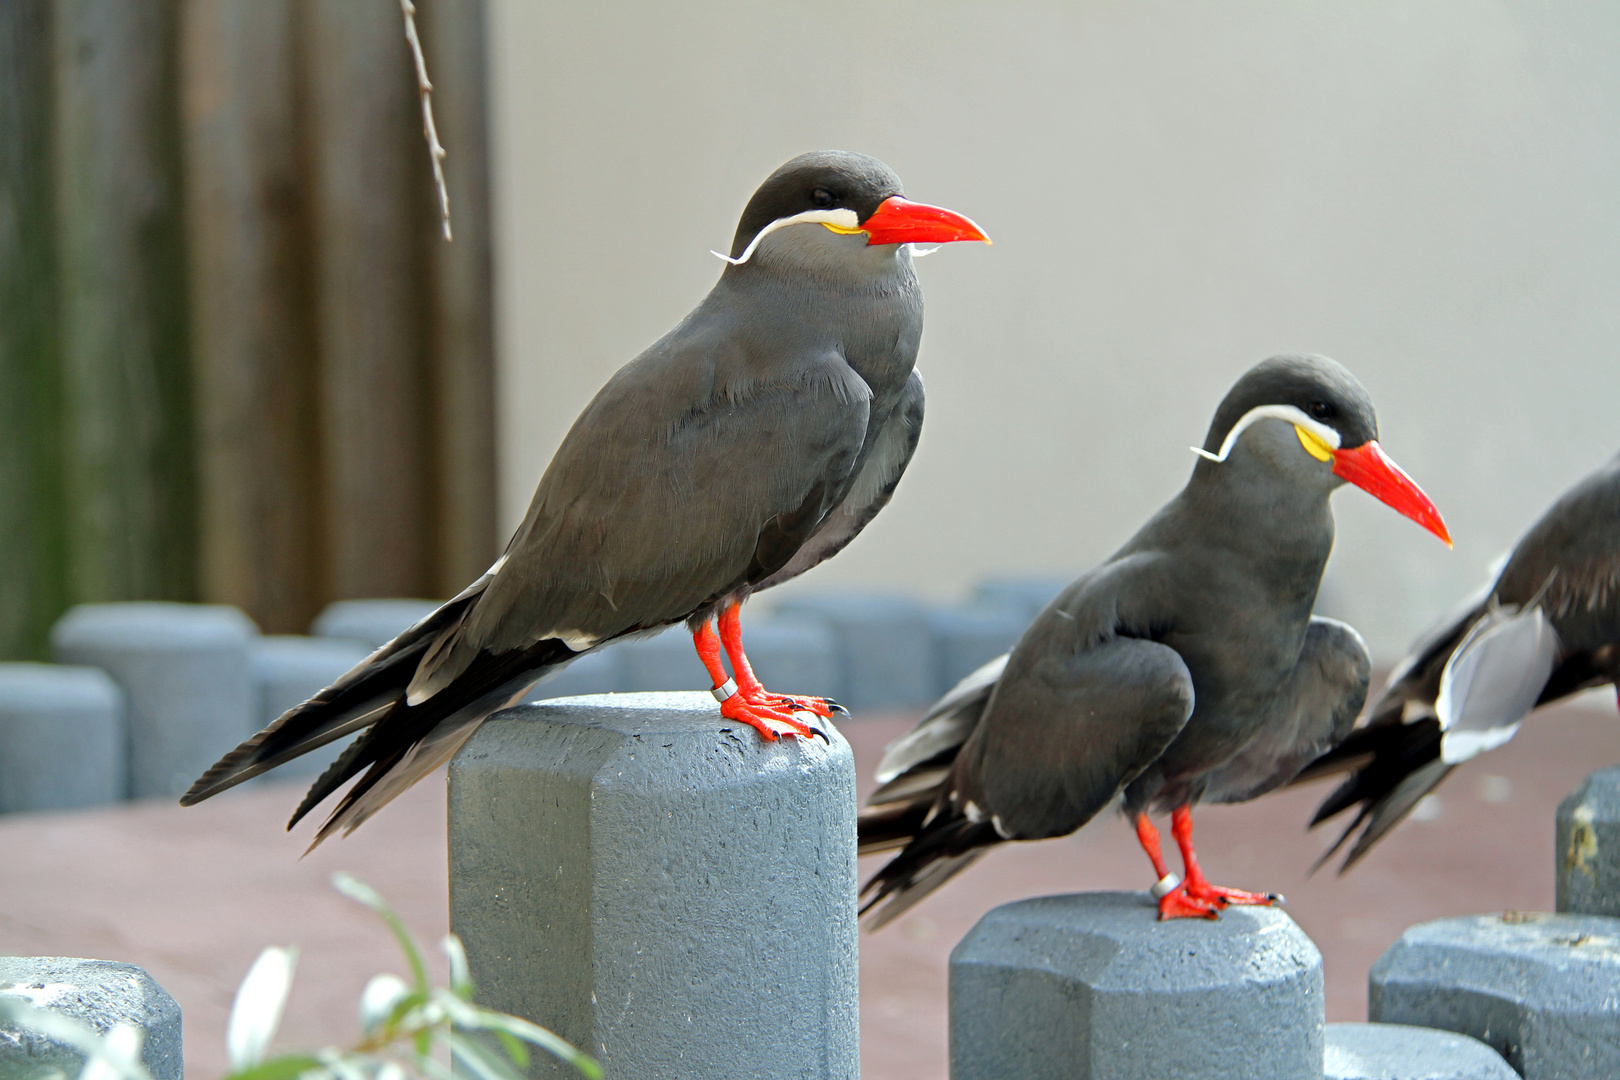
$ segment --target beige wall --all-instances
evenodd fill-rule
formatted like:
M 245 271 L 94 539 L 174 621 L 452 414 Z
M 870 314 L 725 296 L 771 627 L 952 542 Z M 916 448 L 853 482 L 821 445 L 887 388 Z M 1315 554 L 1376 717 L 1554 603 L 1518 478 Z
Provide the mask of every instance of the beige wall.
M 770 169 L 807 148 L 842 147 L 876 154 L 901 173 L 909 195 L 967 212 L 993 235 L 995 247 L 949 247 L 919 265 L 929 305 L 920 366 L 929 383 L 929 413 L 920 451 L 891 508 L 841 557 L 809 577 L 805 587 L 885 583 L 950 598 L 983 574 L 1076 570 L 1105 555 L 1183 483 L 1215 403 L 1242 369 L 1276 351 L 1324 351 L 1356 370 L 1379 403 L 1384 445 L 1435 497 L 1458 539 L 1454 553 L 1353 489 L 1336 495 L 1340 539 L 1330 572 L 1343 610 L 1385 657 L 1465 590 L 1557 492 L 1620 445 L 1620 4 L 1475 2 L 1075 3 L 999 2 L 626 4 L 497 0 L 494 17 L 503 524 L 510 529 L 569 423 L 606 376 L 676 322 L 712 284 L 742 204 Z

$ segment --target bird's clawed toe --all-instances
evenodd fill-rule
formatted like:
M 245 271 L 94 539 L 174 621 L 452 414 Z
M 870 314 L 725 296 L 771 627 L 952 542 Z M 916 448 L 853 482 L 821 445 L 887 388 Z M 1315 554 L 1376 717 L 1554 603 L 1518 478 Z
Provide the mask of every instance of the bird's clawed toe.
M 818 728 L 804 722 L 796 717 L 793 712 L 772 706 L 748 701 L 740 695 L 736 695 L 721 703 L 720 710 L 724 718 L 745 723 L 754 728 L 766 742 L 775 741 L 782 735 L 793 735 L 803 738 L 820 736 L 825 740 L 828 736 Z
M 1229 905 L 1246 906 L 1281 906 L 1284 902 L 1284 898 L 1281 894 L 1271 893 L 1261 893 L 1215 886 L 1202 879 L 1188 881 L 1184 887 L 1189 895 L 1199 900 L 1224 907 Z
M 1160 922 L 1180 918 L 1203 918 L 1213 920 L 1218 919 L 1221 904 L 1189 895 L 1186 884 L 1183 882 L 1158 900 Z

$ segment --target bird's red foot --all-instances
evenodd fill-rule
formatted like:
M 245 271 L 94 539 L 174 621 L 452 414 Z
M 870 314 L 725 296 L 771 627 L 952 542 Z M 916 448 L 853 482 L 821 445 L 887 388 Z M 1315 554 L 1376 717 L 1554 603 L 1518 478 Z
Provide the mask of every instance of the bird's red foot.
M 743 685 L 739 679 L 739 695 L 747 700 L 750 704 L 792 712 L 797 711 L 809 712 L 819 717 L 830 718 L 833 708 L 843 709 L 837 703 L 824 698 L 781 695 L 769 692 L 756 682 L 751 686 Z
M 804 738 L 811 738 L 818 735 L 826 736 L 819 730 L 795 718 L 790 711 L 772 706 L 748 701 L 740 692 L 727 698 L 719 704 L 722 717 L 747 724 L 755 729 L 765 741 L 775 741 L 782 735 L 794 735 Z
M 1203 918 L 1214 920 L 1219 918 L 1220 904 L 1189 895 L 1186 882 L 1177 885 L 1158 899 L 1160 922 L 1180 918 Z
M 1212 885 L 1200 877 L 1186 882 L 1183 887 L 1188 895 L 1199 900 L 1224 906 L 1231 905 L 1268 906 L 1281 905 L 1285 900 L 1280 894 L 1260 893 L 1222 887 Z

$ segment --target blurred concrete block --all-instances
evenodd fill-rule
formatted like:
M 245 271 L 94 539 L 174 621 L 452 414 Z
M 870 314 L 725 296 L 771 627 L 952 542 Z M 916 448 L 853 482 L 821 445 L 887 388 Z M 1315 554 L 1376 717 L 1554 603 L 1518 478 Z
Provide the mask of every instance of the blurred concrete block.
M 1612 1080 L 1620 1075 L 1620 920 L 1597 916 L 1508 913 L 1444 919 L 1410 927 L 1370 970 L 1370 1020 L 1430 1027 L 1469 1035 L 1494 1048 L 1525 1080 Z
M 824 692 L 852 710 L 867 710 L 920 708 L 935 699 L 937 668 L 926 608 L 917 598 L 901 594 L 830 592 L 791 598 L 776 603 L 775 611 L 781 615 L 822 620 L 832 630 L 836 647 L 836 660 L 840 674 L 837 691 Z
M 936 697 L 943 694 L 984 663 L 1010 650 L 1022 635 L 1029 622 L 1019 610 L 1004 606 L 979 605 L 971 607 L 942 608 L 929 612 L 928 619 L 933 638 L 938 668 L 934 692 Z
M 142 1063 L 155 1080 L 183 1080 L 181 1011 L 172 997 L 141 968 L 126 964 L 92 959 L 0 957 L 0 995 L 79 1021 L 104 1035 L 117 1025 L 130 1025 L 143 1033 Z M 57 1069 L 69 1077 L 78 1077 L 85 1057 L 73 1046 L 0 1019 L 0 1075 L 8 1078 L 34 1075 L 43 1070 Z
M 441 602 L 418 599 L 382 598 L 338 601 L 329 604 L 317 617 L 311 627 L 312 635 L 325 638 L 341 638 L 361 641 L 374 651 L 438 608 Z
M 97 668 L 27 663 L 0 663 L 0 813 L 69 809 L 116 802 L 125 797 L 127 778 L 123 698 L 108 674 Z
M 355 639 L 273 635 L 257 639 L 251 650 L 251 669 L 258 702 L 257 726 L 262 728 L 334 682 L 370 654 L 371 648 Z M 350 735 L 279 766 L 263 777 L 268 781 L 319 776 L 353 739 Z
M 505 709 L 488 720 L 452 760 L 449 779 L 450 923 L 465 944 L 481 1004 L 542 1023 L 600 1059 L 610 1077 L 855 1079 L 858 1072 L 854 762 L 847 742 L 828 724 L 830 743 L 792 739 L 765 742 L 751 729 L 721 720 L 708 693 L 661 693 L 575 698 Z M 578 1075 L 537 1052 L 529 1075 Z
M 1517 1074 L 1497 1052 L 1475 1039 L 1456 1033 L 1403 1025 L 1363 1023 L 1333 1023 L 1326 1026 L 1325 1080 L 1517 1080 Z
M 1037 575 L 1039 576 L 988 578 L 977 584 L 973 593 L 973 599 L 977 604 L 1005 607 L 1022 613 L 1026 625 L 1077 576 Z
M 627 689 L 621 656 L 613 645 L 599 651 L 581 656 L 559 672 L 543 680 L 528 696 L 528 701 L 621 692 Z
M 1146 894 L 1113 892 L 1047 897 L 1003 905 L 986 914 L 953 950 L 950 961 L 951 1080 L 1085 1080 L 1089 1078 L 1173 1080 L 1256 1077 L 1272 1080 L 1319 1080 L 1323 1076 L 1324 1014 L 1321 957 L 1313 943 L 1282 911 L 1272 908 L 1231 908 L 1217 920 L 1157 921 L 1157 907 Z
M 1593 772 L 1559 805 L 1556 816 L 1556 909 L 1563 913 L 1620 916 L 1620 766 Z
M 249 650 L 258 633 L 252 622 L 238 609 L 226 606 L 141 602 L 83 605 L 71 609 L 52 627 L 52 645 L 57 662 L 96 666 L 107 672 L 123 691 L 126 710 L 128 793 L 133 798 L 180 795 L 213 762 L 255 731 L 258 712 L 250 675 Z
M 673 627 L 654 636 L 619 643 L 604 649 L 604 653 L 615 655 L 622 679 L 622 689 L 627 692 L 654 692 L 710 689 L 710 681 L 695 651 L 691 638 L 682 627 Z

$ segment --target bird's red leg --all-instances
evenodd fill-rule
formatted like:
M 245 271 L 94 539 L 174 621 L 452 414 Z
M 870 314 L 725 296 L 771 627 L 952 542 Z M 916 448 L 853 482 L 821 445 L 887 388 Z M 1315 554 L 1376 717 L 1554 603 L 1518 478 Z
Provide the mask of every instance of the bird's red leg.
M 1192 845 L 1192 825 L 1189 805 L 1182 805 L 1172 811 L 1172 833 L 1182 853 L 1186 880 L 1183 886 L 1190 897 L 1221 905 L 1271 905 L 1281 903 L 1283 898 L 1277 894 L 1258 893 L 1215 886 L 1209 883 L 1202 872 Z
M 752 727 L 767 741 L 775 741 L 780 734 L 793 734 L 810 738 L 816 731 L 798 720 L 787 710 L 749 701 L 741 692 L 738 685 L 725 671 L 721 661 L 721 642 L 712 624 L 706 620 L 693 633 L 694 646 L 713 683 L 715 695 L 720 702 L 720 712 L 724 718 L 745 723 Z
M 1153 865 L 1158 881 L 1152 891 L 1159 904 L 1160 920 L 1188 917 L 1218 918 L 1218 908 L 1215 904 L 1188 896 L 1186 884 L 1169 871 L 1162 856 L 1159 833 L 1144 813 L 1139 813 L 1134 820 L 1138 839 Z
M 721 610 L 718 617 L 718 628 L 720 640 L 730 661 L 740 694 L 752 704 L 809 711 L 820 717 L 829 717 L 831 713 L 827 700 L 821 698 L 784 696 L 766 691 L 754 673 L 744 651 L 740 626 L 740 604 L 734 602 Z

